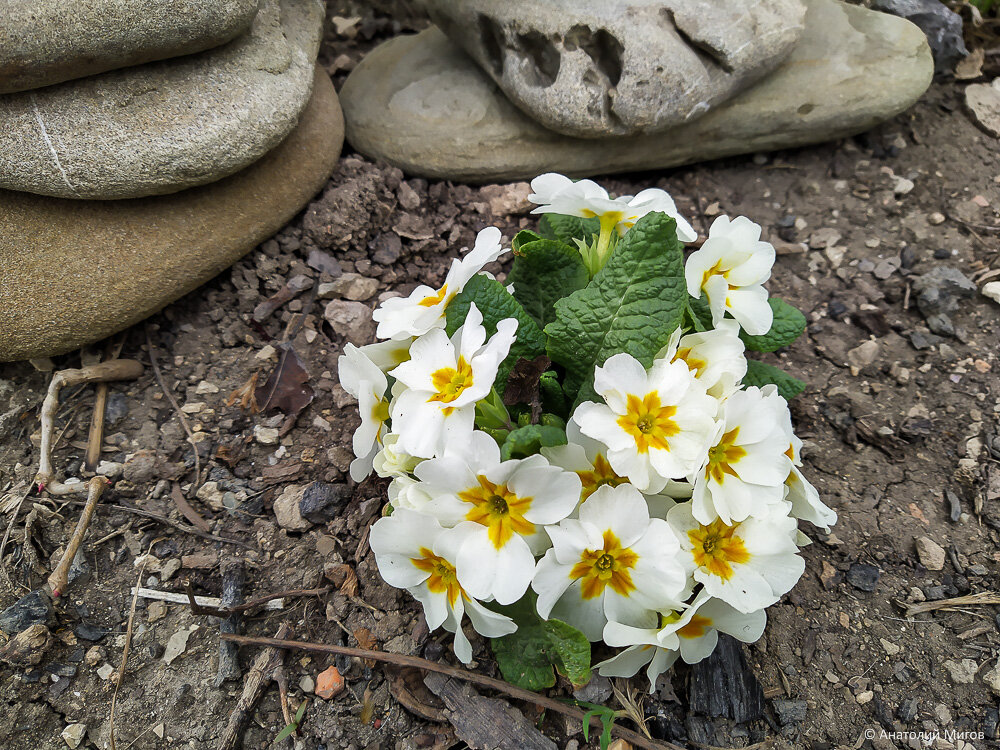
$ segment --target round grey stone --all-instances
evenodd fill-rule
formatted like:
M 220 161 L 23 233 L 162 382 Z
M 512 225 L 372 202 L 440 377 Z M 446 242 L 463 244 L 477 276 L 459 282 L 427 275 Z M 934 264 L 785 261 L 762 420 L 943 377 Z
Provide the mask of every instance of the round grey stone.
M 507 99 L 494 82 L 437 28 L 388 41 L 368 54 L 348 78 L 341 92 L 349 142 L 356 150 L 420 176 L 457 181 L 491 183 L 530 179 L 549 170 L 573 176 L 589 176 L 669 167 L 728 156 L 788 148 L 843 137 L 863 131 L 911 106 L 929 86 L 934 69 L 924 33 L 908 21 L 834 0 L 807 0 L 806 29 L 790 58 L 764 80 L 691 123 L 657 134 L 585 140 L 557 134 L 527 117 Z
M 101 74 L 40 89 L 0 97 L 0 187 L 62 198 L 119 199 L 170 193 L 212 182 L 241 170 L 278 145 L 296 125 L 310 95 L 324 12 L 321 0 L 265 0 L 248 33 L 223 47 L 193 55 Z
M 28 90 L 107 71 L 167 58 L 204 51 L 228 42 L 248 28 L 258 11 L 259 0 L 77 0 L 67 3 L 60 0 L 32 0 L 28 2 L 5 3 L 0 19 L 0 94 Z
M 426 0 L 428 11 L 440 28 L 484 69 L 514 104 L 542 125 L 561 133 L 581 137 L 654 133 L 699 117 L 778 66 L 790 54 L 802 32 L 805 9 L 802 0 L 550 0 L 541 3 L 536 0 Z

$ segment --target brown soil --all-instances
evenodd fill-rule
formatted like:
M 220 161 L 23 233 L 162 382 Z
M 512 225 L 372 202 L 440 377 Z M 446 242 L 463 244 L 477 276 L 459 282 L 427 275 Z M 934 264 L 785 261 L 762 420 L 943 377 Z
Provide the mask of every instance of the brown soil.
M 1000 306 L 978 294 L 963 298 L 950 316 L 955 335 L 935 336 L 917 306 L 916 277 L 946 265 L 974 278 L 999 264 L 1000 146 L 974 126 L 960 106 L 960 87 L 937 83 L 911 111 L 863 136 L 821 146 L 603 181 L 612 192 L 631 193 L 653 184 L 668 189 L 697 228 L 705 230 L 715 213 L 744 214 L 759 222 L 782 252 L 769 287 L 807 313 L 808 334 L 772 360 L 810 384 L 792 406 L 810 477 L 841 520 L 805 550 L 806 574 L 794 590 L 772 609 L 765 637 L 745 652 L 769 699 L 767 718 L 740 725 L 694 712 L 685 669 L 644 705 L 654 735 L 684 744 L 744 746 L 771 738 L 779 748 L 916 747 L 916 740 L 886 739 L 882 731 L 984 732 L 973 747 L 991 746 L 997 734 L 997 700 L 986 683 L 1000 648 L 997 607 L 978 605 L 905 617 L 911 604 L 994 590 L 1000 557 L 1000 455 L 997 346 Z M 300 638 L 453 659 L 440 633 L 429 634 L 411 599 L 379 581 L 364 533 L 381 508 L 383 486 L 369 482 L 307 530 L 283 530 L 271 508 L 286 486 L 344 483 L 356 418 L 350 398 L 336 385 L 336 360 L 344 342 L 304 293 L 259 324 L 250 322 L 255 307 L 299 273 L 319 283 L 333 279 L 314 253 L 329 253 L 343 272 L 378 280 L 369 307 L 386 291 L 407 293 L 416 283 L 439 284 L 451 257 L 484 226 L 498 224 L 508 240 L 519 227 L 534 225 L 516 199 L 523 189 L 467 186 L 413 179 L 347 151 L 324 193 L 292 223 L 229 271 L 155 316 L 147 323 L 165 378 L 197 433 L 203 480 L 217 483 L 190 502 L 216 533 L 243 544 L 213 542 L 115 508 L 125 502 L 185 523 L 170 495 L 174 481 L 185 489 L 194 478 L 194 452 L 150 367 L 138 382 L 112 385 L 104 459 L 127 467 L 100 507 L 83 550 L 88 574 L 75 582 L 49 622 L 56 640 L 37 667 L 0 667 L 0 743 L 7 750 L 65 748 L 60 732 L 72 722 L 87 724 L 86 747 L 107 747 L 112 686 L 100 667 L 120 664 L 133 585 L 219 595 L 222 563 L 239 556 L 248 565 L 246 599 L 288 589 L 331 586 L 329 594 L 287 600 L 285 609 L 248 615 L 242 632 L 270 636 L 286 621 Z M 237 680 L 214 688 L 218 624 L 179 605 L 160 605 L 140 599 L 115 723 L 119 748 L 215 747 L 242 686 Z M 312 697 L 298 746 L 312 748 L 464 747 L 448 724 L 420 719 L 397 702 L 382 670 L 359 661 L 298 654 L 287 659 L 291 701 L 298 705 L 311 678 L 335 663 L 347 677 L 347 689 L 329 702 Z M 0 366 L 0 500 L 24 497 L 37 462 L 38 409 L 49 376 L 23 364 Z M 0 610 L 43 582 L 77 520 L 79 507 L 31 495 L 23 505 L 2 563 L 12 581 L 0 581 Z M 230 393 L 276 362 L 268 353 L 299 314 L 303 324 L 291 342 L 310 373 L 316 397 L 290 428 L 280 413 L 253 414 L 226 403 Z M 340 85 L 346 70 L 374 43 L 405 28 L 367 10 L 346 39 L 331 32 L 321 58 Z M 94 394 L 87 386 L 64 394 L 55 464 L 67 476 L 80 467 Z M 244 747 L 267 747 L 284 725 L 276 690 L 270 689 L 245 733 Z M 586 745 L 578 727 L 547 714 L 539 725 L 561 747 Z M 914 539 L 927 536 L 947 551 L 944 570 L 927 570 L 917 558 Z M 123 356 L 150 361 L 142 327 L 126 334 Z M 178 632 L 194 628 L 183 652 L 167 666 L 162 651 Z M 277 446 L 255 440 L 254 426 L 287 429 Z M 495 675 L 495 663 L 480 639 L 477 669 Z M 361 582 L 356 596 L 343 589 L 346 564 Z M 895 192 L 897 177 L 913 180 L 911 192 Z M 961 515 L 952 521 L 948 491 L 958 499 Z M 851 351 L 871 339 L 878 343 L 875 353 Z M 796 720 L 792 701 L 805 701 L 804 718 Z M 67 355 L 56 367 L 76 367 L 80 358 Z M 243 650 L 245 667 L 257 652 Z

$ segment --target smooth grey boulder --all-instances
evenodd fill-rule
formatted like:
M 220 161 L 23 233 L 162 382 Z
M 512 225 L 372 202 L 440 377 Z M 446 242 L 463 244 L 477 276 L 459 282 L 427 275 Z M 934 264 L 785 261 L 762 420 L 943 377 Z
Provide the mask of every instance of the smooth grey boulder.
M 472 57 L 516 105 L 537 122 L 557 132 L 578 137 L 598 137 L 652 133 L 698 118 L 778 66 L 791 52 L 803 30 L 805 8 L 800 0 L 531 0 L 424 0 L 424 4 L 436 24 Z
M 389 162 L 411 174 L 438 179 L 483 183 L 525 180 L 551 170 L 578 177 L 669 167 L 733 155 L 793 147 L 843 137 L 868 129 L 910 107 L 930 85 L 934 65 L 924 33 L 908 21 L 835 0 L 807 0 L 806 30 L 789 60 L 761 82 L 695 121 L 658 134 L 600 139 L 571 138 L 546 129 L 515 108 L 493 82 L 437 28 L 390 40 L 369 53 L 349 76 L 341 92 L 349 143 L 362 154 Z
M 260 0 L 73 0 L 15 0 L 4 3 L 0 18 L 0 94 L 32 89 L 124 67 L 207 50 L 225 43 L 247 30 L 257 13 Z
M 265 0 L 248 32 L 227 45 L 198 54 L 105 73 L 36 90 L 0 96 L 0 188 L 65 198 L 118 199 L 169 193 L 212 182 L 241 170 L 271 150 L 292 131 L 309 99 L 324 15 L 322 0 Z

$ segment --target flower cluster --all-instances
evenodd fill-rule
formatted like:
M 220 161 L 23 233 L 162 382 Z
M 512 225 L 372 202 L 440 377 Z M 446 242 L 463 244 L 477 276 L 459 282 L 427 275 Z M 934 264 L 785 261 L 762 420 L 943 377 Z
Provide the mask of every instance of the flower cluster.
M 786 401 L 802 386 L 781 371 L 745 356 L 747 351 L 773 351 L 797 338 L 806 323 L 799 312 L 765 291 L 775 253 L 750 219 L 718 217 L 701 247 L 684 259 L 681 244 L 697 238 L 666 192 L 653 189 L 614 199 L 595 183 L 547 173 L 531 182 L 541 233 L 521 232 L 513 240 L 514 263 L 505 286 L 481 269 L 506 254 L 498 229 L 484 229 L 466 257 L 454 261 L 441 288 L 419 287 L 408 296 L 386 300 L 374 313 L 379 343 L 358 348 L 348 343 L 338 365 L 342 386 L 358 400 L 361 423 L 354 436 L 352 476 L 358 482 L 373 471 L 390 480 L 388 513 L 373 525 L 369 541 L 383 578 L 421 601 L 429 628 L 443 627 L 455 635 L 455 653 L 465 663 L 473 656 L 462 622 L 467 614 L 473 630 L 488 638 L 517 637 L 517 603 L 529 602 L 537 618 L 565 622 L 587 639 L 623 649 L 596 667 L 603 675 L 632 676 L 645 667 L 651 686 L 678 658 L 693 664 L 713 652 L 720 631 L 748 643 L 761 637 L 766 609 L 792 588 L 803 572 L 799 519 L 827 529 L 837 518 L 801 473 L 800 449 Z

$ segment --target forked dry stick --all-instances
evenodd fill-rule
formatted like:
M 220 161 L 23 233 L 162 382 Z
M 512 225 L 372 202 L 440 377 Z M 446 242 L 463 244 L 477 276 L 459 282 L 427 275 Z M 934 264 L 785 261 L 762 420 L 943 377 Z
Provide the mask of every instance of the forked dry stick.
M 109 483 L 106 478 L 97 476 L 91 479 L 86 484 L 88 491 L 86 504 L 81 514 L 76 528 L 68 543 L 64 554 L 59 564 L 48 579 L 48 584 L 54 598 L 58 598 L 65 590 L 68 584 L 68 574 L 76 554 L 86 534 L 101 496 Z
M 33 481 L 39 492 L 46 491 L 53 495 L 63 495 L 86 491 L 88 485 L 81 481 L 64 483 L 57 481 L 52 467 L 51 456 L 53 445 L 54 424 L 59 402 L 59 394 L 62 388 L 72 385 L 136 379 L 142 375 L 143 365 L 136 360 L 124 359 L 117 359 L 81 368 L 63 370 L 54 374 L 41 410 L 41 440 L 39 469 Z

